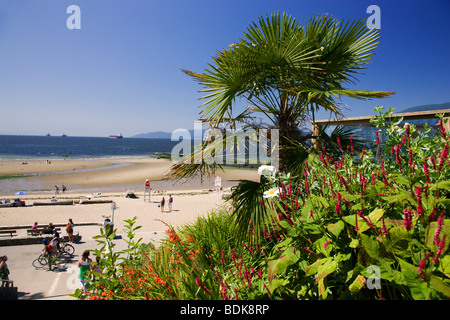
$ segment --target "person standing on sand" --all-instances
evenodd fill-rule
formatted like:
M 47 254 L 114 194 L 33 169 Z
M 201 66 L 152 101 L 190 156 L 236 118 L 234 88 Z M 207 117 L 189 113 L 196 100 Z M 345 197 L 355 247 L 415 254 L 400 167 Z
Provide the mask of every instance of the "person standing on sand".
M 160 203 L 161 211 L 162 212 L 164 212 L 165 198 L 163 197 Z
M 55 185 L 55 195 L 58 195 L 59 193 L 59 189 L 58 185 Z
M 170 195 L 168 201 L 169 212 L 170 211 L 172 211 L 173 198 L 172 195 Z

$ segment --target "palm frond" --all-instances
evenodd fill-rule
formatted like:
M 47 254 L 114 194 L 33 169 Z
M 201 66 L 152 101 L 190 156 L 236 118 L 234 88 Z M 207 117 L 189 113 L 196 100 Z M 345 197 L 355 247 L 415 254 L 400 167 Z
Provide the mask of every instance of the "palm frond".
M 264 193 L 268 188 L 268 184 L 264 182 L 263 175 L 261 181 L 257 182 L 248 180 L 242 180 L 235 188 L 233 186 L 231 198 L 234 210 L 233 214 L 235 218 L 236 228 L 236 233 L 240 241 L 258 242 L 261 236 L 263 229 L 270 230 L 272 222 L 272 215 L 271 211 L 266 209 L 264 202 L 262 201 Z M 251 229 L 253 233 L 249 233 Z

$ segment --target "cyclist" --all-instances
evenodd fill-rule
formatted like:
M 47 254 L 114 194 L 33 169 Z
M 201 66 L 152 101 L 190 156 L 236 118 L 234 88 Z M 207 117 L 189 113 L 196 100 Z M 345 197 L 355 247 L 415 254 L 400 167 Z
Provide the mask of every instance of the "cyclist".
M 58 232 L 56 228 L 54 228 L 53 231 L 53 237 L 50 243 L 56 250 L 61 251 L 60 242 L 61 241 L 60 234 Z
M 52 264 L 53 250 L 53 246 L 50 244 L 49 243 L 47 239 L 43 239 L 44 249 L 44 255 L 46 255 L 48 256 L 48 260 L 49 270 L 50 272 L 52 269 Z

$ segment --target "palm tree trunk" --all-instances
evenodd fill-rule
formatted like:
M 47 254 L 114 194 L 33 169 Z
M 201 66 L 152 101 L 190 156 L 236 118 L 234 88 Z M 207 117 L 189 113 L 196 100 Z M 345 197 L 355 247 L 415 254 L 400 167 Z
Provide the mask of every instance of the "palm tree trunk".
M 281 93 L 280 111 L 276 118 L 277 118 L 277 122 L 274 127 L 279 130 L 279 172 L 285 172 L 286 166 L 286 162 L 283 160 L 286 159 L 286 148 L 288 145 L 290 140 L 294 140 L 296 132 L 296 119 L 291 118 L 290 112 L 289 101 L 290 103 L 289 95 L 283 93 L 282 95 Z

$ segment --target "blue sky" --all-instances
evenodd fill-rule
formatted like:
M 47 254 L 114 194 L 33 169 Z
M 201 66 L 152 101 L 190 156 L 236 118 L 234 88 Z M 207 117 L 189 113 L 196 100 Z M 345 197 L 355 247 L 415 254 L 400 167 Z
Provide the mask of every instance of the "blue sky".
M 199 111 L 200 85 L 181 72 L 182 68 L 202 72 L 216 52 L 237 40 L 252 21 L 256 21 L 259 16 L 278 11 L 290 14 L 301 23 L 314 14 L 329 14 L 339 19 L 368 18 L 367 7 L 373 4 L 381 8 L 381 42 L 371 63 L 352 89 L 396 91 L 393 97 L 372 101 L 343 100 L 347 105 L 346 116 L 372 115 L 373 106 L 395 107 L 398 112 L 408 107 L 450 101 L 450 49 L 450 0 L 413 1 L 317 0 L 231 0 L 227 1 L 203 0 L 0 0 L 0 134 L 43 135 L 47 133 L 58 135 L 65 133 L 72 136 L 106 136 L 120 132 L 125 136 L 158 130 L 170 132 L 177 128 L 191 129 Z M 70 5 L 78 5 L 81 11 L 81 30 L 68 30 L 66 22 L 70 15 L 66 11 Z M 320 113 L 317 118 L 327 118 L 328 114 Z

